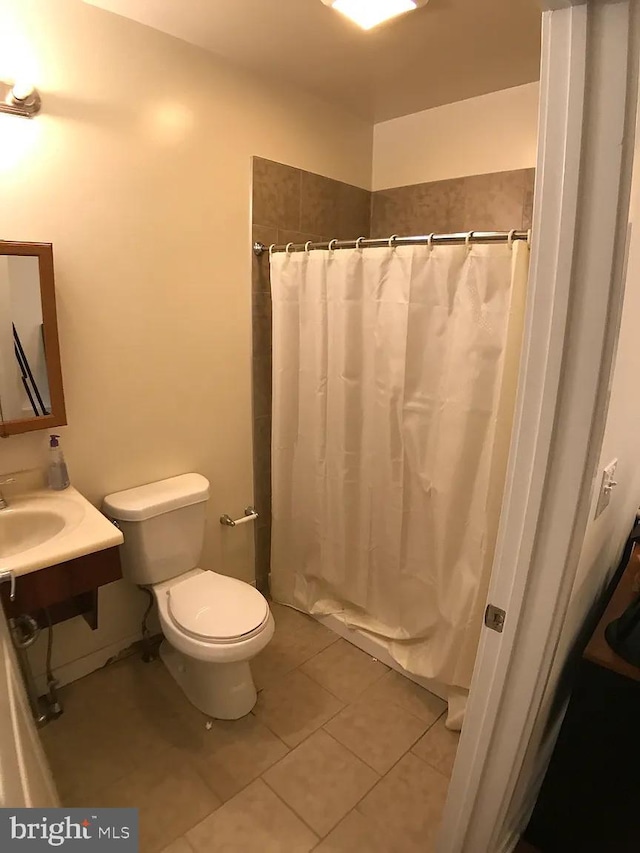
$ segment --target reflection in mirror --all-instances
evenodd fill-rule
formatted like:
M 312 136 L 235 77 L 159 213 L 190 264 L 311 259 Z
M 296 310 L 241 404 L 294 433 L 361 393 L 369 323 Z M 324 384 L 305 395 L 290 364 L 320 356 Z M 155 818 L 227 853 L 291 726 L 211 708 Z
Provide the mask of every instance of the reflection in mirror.
M 66 417 L 58 335 L 52 244 L 47 243 L 0 241 L 0 437 L 6 437 L 34 430 L 48 429 L 67 424 Z
M 1 255 L 0 260 L 0 403 L 2 420 L 6 421 L 46 416 L 51 412 L 51 406 L 46 357 L 41 294 L 39 257 L 24 255 Z

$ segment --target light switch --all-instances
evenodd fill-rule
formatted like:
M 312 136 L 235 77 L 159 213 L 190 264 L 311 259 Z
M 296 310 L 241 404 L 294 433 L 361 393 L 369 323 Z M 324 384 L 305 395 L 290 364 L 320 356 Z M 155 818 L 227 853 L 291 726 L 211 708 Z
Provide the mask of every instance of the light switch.
M 600 491 L 595 514 L 595 519 L 599 516 L 609 504 L 611 498 L 611 494 L 613 490 L 617 485 L 615 477 L 618 461 L 619 460 L 615 459 L 604 468 L 601 482 Z

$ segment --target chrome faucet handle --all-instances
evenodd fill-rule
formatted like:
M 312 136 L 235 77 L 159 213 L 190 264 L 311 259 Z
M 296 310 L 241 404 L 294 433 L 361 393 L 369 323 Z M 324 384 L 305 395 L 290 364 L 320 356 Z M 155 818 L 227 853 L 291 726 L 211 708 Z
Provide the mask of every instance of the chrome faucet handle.
M 0 572 L 0 583 L 4 581 L 8 581 L 11 585 L 10 592 L 10 599 L 12 602 L 15 601 L 16 589 L 16 578 L 12 571 L 2 570 Z

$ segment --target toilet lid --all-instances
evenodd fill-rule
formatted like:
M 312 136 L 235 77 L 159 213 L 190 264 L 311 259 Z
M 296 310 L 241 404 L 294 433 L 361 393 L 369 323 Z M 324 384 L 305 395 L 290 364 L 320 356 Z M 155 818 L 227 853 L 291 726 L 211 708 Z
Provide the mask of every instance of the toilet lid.
M 205 571 L 171 587 L 168 593 L 170 614 L 177 624 L 191 635 L 205 639 L 227 642 L 240 638 L 255 631 L 263 624 L 269 612 L 267 602 L 260 592 L 247 583 L 209 571 Z

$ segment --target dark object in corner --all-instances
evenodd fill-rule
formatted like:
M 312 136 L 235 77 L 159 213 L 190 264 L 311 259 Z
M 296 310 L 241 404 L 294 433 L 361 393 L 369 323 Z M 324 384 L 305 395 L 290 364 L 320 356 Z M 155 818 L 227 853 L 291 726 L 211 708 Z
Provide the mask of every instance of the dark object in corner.
M 610 647 L 622 658 L 636 667 L 640 667 L 640 592 L 621 616 L 611 622 L 605 629 L 605 637 Z M 633 529 L 626 546 L 624 559 L 628 562 L 634 543 L 640 540 L 640 523 Z
M 585 620 L 584 643 L 582 638 L 575 648 L 575 654 L 582 652 L 577 669 L 568 670 L 566 680 L 557 700 L 557 710 L 547 731 L 550 738 L 559 719 L 567 692 L 572 691 L 555 747 L 525 837 L 530 844 L 544 853 L 638 853 L 640 834 L 640 772 L 640 739 L 636 736 L 640 715 L 640 670 L 620 657 L 605 640 L 605 628 L 628 610 L 637 597 L 634 585 L 640 569 L 640 548 L 631 556 L 632 548 L 640 532 L 636 522 L 620 563 L 602 599 Z

